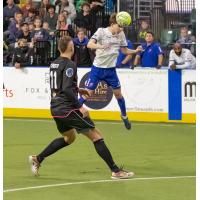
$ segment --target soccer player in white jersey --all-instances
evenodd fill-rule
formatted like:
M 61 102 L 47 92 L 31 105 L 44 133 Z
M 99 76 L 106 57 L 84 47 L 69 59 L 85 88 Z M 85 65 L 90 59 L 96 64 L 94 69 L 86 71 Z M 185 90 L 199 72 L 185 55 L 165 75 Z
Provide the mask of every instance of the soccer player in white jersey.
M 109 22 L 109 27 L 105 28 L 99 28 L 94 34 L 91 38 L 87 46 L 87 47 L 92 49 L 96 49 L 96 54 L 87 83 L 87 88 L 92 95 L 97 86 L 100 81 L 105 81 L 108 85 L 112 87 L 115 96 L 118 102 L 121 112 L 121 117 L 127 129 L 131 129 L 131 124 L 128 119 L 126 112 L 125 100 L 121 92 L 121 87 L 119 79 L 116 72 L 116 64 L 118 55 L 120 50 L 125 54 L 135 54 L 143 50 L 140 46 L 135 50 L 128 49 L 126 40 L 125 35 L 123 31 L 123 27 L 119 26 L 116 21 L 116 13 L 111 15 Z M 79 100 L 82 105 L 87 99 L 87 97 L 81 96 Z
M 179 43 L 175 43 L 173 48 L 170 52 L 169 59 L 169 67 L 171 70 L 180 69 L 195 69 L 196 67 L 196 58 L 194 57 L 189 49 L 182 48 L 182 45 Z

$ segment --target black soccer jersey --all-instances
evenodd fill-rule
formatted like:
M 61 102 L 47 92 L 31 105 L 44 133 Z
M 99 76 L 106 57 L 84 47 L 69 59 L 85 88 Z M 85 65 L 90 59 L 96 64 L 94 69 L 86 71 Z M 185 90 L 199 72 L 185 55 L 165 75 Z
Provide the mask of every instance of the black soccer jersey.
M 74 109 L 78 109 L 82 106 L 81 105 L 78 100 L 78 96 L 77 77 L 77 68 L 74 62 L 69 59 L 65 57 L 58 57 L 50 66 L 50 78 L 51 98 L 51 106 L 52 114 L 53 116 L 58 115 L 62 115 L 64 114 L 68 111 L 70 111 Z

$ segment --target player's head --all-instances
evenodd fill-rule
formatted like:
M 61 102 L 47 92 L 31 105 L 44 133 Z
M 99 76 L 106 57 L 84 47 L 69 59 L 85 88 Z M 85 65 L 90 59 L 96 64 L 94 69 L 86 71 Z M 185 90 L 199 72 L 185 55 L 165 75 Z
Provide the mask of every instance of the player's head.
M 177 55 L 181 55 L 182 51 L 182 45 L 179 43 L 175 43 L 173 47 L 174 51 Z
M 109 25 L 111 29 L 112 33 L 117 34 L 118 34 L 123 30 L 123 26 L 122 28 L 121 26 L 117 24 L 116 17 L 116 15 L 118 14 L 114 13 L 110 16 L 109 23 Z
M 60 38 L 58 44 L 58 48 L 61 54 L 63 54 L 67 53 L 73 55 L 74 53 L 74 45 L 71 37 L 69 36 L 64 36 Z

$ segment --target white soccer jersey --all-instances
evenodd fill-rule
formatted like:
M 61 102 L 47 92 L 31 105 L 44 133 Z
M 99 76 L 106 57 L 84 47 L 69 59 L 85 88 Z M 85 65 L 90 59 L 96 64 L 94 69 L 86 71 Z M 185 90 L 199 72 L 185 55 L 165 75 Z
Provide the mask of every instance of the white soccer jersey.
M 97 49 L 96 51 L 96 55 L 94 60 L 93 65 L 100 68 L 112 68 L 116 66 L 117 59 L 119 52 L 120 47 L 127 47 L 127 44 L 124 32 L 122 31 L 118 34 L 114 35 L 107 29 L 109 28 L 99 28 L 94 34 L 91 38 L 96 40 L 97 42 L 97 44 L 105 45 L 109 45 L 111 47 L 104 49 Z
M 190 50 L 183 48 L 182 51 L 181 55 L 179 57 L 172 48 L 171 52 L 170 50 L 169 63 L 169 67 L 173 64 L 175 64 L 177 69 L 187 69 L 185 68 L 191 69 L 195 69 L 196 67 L 196 60 L 194 56 L 192 55 Z

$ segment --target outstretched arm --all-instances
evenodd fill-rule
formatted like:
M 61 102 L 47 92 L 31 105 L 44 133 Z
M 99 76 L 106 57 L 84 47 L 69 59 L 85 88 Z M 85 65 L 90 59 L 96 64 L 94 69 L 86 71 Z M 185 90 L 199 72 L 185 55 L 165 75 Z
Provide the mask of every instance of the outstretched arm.
M 134 50 L 130 49 L 126 48 L 128 47 L 121 47 L 121 49 L 122 53 L 127 54 L 135 54 L 142 51 L 143 50 L 141 46 L 138 46 L 137 49 Z

